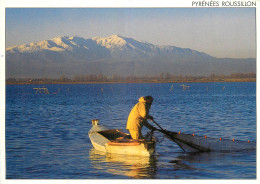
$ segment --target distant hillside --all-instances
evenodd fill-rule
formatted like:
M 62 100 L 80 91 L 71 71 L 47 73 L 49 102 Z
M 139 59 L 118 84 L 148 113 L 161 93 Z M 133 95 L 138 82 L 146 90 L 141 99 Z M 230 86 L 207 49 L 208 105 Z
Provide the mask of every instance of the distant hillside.
M 114 75 L 129 76 L 139 76 L 159 74 L 163 72 L 175 75 L 208 75 L 212 73 L 219 74 L 244 73 L 256 72 L 256 58 L 243 59 L 221 58 L 215 58 L 205 53 L 187 48 L 180 48 L 173 46 L 159 46 L 118 35 L 114 35 L 105 38 L 97 37 L 86 39 L 78 36 L 70 37 L 65 36 L 13 47 L 6 49 L 6 77 L 31 77 L 35 78 L 40 77 L 57 77 L 64 75 L 69 77 L 81 74 L 100 74 L 108 76 Z

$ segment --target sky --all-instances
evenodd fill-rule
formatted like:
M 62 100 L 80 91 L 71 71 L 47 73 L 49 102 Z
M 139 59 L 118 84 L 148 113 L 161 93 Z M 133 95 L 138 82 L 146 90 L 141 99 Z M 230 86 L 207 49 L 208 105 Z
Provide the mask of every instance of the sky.
M 116 34 L 142 41 L 145 41 L 157 45 L 171 45 L 183 48 L 189 48 L 206 53 L 212 56 L 222 58 L 247 58 L 251 57 L 256 58 L 256 12 L 255 8 L 6 8 L 6 14 L 5 18 L 6 24 L 6 31 L 5 35 L 6 41 L 6 48 L 13 46 L 50 39 L 59 36 L 70 36 L 77 35 L 88 39 L 96 36 L 105 37 Z

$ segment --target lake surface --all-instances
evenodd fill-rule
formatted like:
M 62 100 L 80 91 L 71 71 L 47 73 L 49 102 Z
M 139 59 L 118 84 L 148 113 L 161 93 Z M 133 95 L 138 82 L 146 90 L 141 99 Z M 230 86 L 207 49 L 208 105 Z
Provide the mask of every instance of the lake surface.
M 149 157 L 128 156 L 102 153 L 93 149 L 88 136 L 92 119 L 99 119 L 101 124 L 114 128 L 125 129 L 128 115 L 131 109 L 141 96 L 152 95 L 155 100 L 149 112 L 161 126 L 167 130 L 219 138 L 256 141 L 256 83 L 185 83 L 188 87 L 184 91 L 181 83 L 139 84 L 85 84 L 63 85 L 6 85 L 6 179 L 13 179 L 140 179 L 256 179 L 256 151 L 229 153 L 202 153 L 192 154 L 184 153 L 174 142 L 170 141 L 157 131 L 154 135 L 161 141 L 157 145 L 155 156 Z M 48 88 L 50 94 L 36 94 L 34 88 L 43 86 Z M 148 129 L 143 128 L 144 135 Z

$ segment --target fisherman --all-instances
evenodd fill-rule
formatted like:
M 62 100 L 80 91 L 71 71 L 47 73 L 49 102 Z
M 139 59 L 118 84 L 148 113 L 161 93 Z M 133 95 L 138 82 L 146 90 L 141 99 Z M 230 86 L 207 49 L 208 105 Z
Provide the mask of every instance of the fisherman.
M 153 97 L 149 96 L 145 96 L 140 98 L 138 103 L 134 106 L 130 113 L 128 118 L 127 125 L 126 129 L 128 129 L 132 138 L 135 139 L 144 139 L 143 135 L 142 134 L 142 130 L 143 126 L 145 126 L 153 131 L 157 129 L 156 128 L 149 124 L 147 120 L 148 119 L 153 120 L 153 118 L 150 114 L 149 116 L 149 110 L 151 106 L 153 101 Z

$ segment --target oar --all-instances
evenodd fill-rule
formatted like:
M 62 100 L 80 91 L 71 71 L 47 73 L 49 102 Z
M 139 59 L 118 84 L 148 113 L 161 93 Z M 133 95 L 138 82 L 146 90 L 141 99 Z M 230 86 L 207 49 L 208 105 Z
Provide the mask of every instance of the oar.
M 155 124 L 163 131 L 165 131 L 161 126 L 152 119 L 151 121 Z
M 157 129 L 158 131 L 164 134 L 171 140 L 178 144 L 181 149 L 185 152 L 187 152 L 185 150 L 180 143 L 175 140 L 172 136 L 168 134 L 168 131 L 164 129 L 157 123 L 153 120 L 151 120 L 153 123 L 157 125 L 160 129 Z
M 157 129 L 158 131 L 168 136 L 171 136 L 169 135 L 167 130 L 162 128 L 158 123 L 153 120 L 151 120 L 153 123 L 157 125 L 160 129 Z

